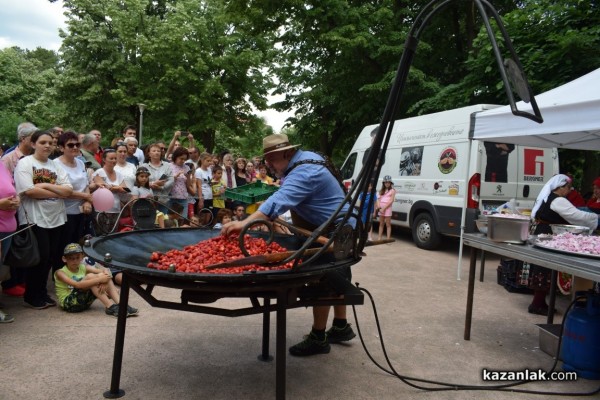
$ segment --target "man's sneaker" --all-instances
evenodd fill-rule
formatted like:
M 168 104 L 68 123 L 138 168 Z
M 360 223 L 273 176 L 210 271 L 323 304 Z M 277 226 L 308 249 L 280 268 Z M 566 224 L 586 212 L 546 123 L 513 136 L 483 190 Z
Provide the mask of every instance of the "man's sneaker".
M 3 313 L 5 312 L 0 311 L 0 323 L 10 323 L 14 321 L 14 317 L 11 315 Z
M 116 317 L 118 317 L 119 310 L 119 306 L 118 304 L 114 304 L 109 307 L 105 309 L 105 313 L 108 315 Z
M 306 335 L 303 341 L 289 348 L 290 354 L 294 356 L 309 356 L 319 354 L 326 354 L 330 352 L 330 346 L 327 340 L 319 340 L 312 332 L 308 335 Z
M 127 317 L 138 315 L 139 312 L 137 308 L 134 308 L 128 305 L 127 308 Z
M 345 328 L 340 328 L 333 326 L 326 332 L 326 336 L 328 343 L 332 343 L 332 344 L 344 342 L 353 339 L 356 335 L 350 325 L 351 324 L 346 324 Z
M 46 295 L 44 299 L 45 303 L 48 304 L 49 307 L 52 307 L 57 306 L 57 302 L 48 295 Z
M 25 306 L 28 307 L 39 310 L 45 309 L 49 307 L 48 303 L 47 303 L 43 300 L 24 300 Z

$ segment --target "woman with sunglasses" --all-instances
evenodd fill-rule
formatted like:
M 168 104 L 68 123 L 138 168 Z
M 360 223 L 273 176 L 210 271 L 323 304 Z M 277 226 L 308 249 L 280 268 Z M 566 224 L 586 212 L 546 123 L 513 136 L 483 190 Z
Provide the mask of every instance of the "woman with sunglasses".
M 80 151 L 80 144 L 77 134 L 71 131 L 67 131 L 58 137 L 58 146 L 62 154 L 56 160 L 66 172 L 73 188 L 72 194 L 64 200 L 66 210 L 67 218 L 63 234 L 63 239 L 60 248 L 64 248 L 67 244 L 77 242 L 83 237 L 85 224 L 85 215 L 92 213 L 92 197 L 90 193 L 88 177 L 84 163 L 79 157 Z M 62 265 L 52 266 L 57 269 Z
M 22 201 L 18 214 L 21 225 L 34 224 L 31 228 L 37 239 L 40 258 L 39 264 L 28 269 L 26 273 L 26 289 L 24 295 L 25 304 L 35 309 L 43 309 L 56 305 L 56 301 L 49 296 L 46 289 L 48 278 L 48 274 L 52 267 L 62 267 L 62 251 L 61 247 L 63 227 L 67 219 L 64 200 L 72 195 L 73 189 L 66 172 L 59 163 L 48 158 L 53 150 L 53 138 L 48 132 L 38 130 L 30 138 L 34 148 L 34 153 L 19 160 L 14 175 L 16 189 Z

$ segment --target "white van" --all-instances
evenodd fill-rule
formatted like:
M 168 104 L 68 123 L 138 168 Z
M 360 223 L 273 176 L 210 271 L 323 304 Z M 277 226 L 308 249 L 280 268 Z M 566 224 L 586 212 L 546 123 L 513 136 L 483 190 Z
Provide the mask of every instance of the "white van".
M 425 249 L 435 249 L 440 243 L 442 235 L 460 235 L 462 208 L 468 195 L 465 229 L 467 233 L 476 231 L 475 221 L 482 212 L 491 210 L 513 199 L 522 207 L 531 207 L 544 183 L 558 172 L 558 154 L 555 148 L 536 148 L 470 140 L 471 118 L 473 113 L 499 107 L 495 105 L 475 105 L 437 113 L 395 121 L 376 190 L 381 189 L 381 179 L 387 175 L 391 175 L 397 194 L 393 208 L 392 221 L 394 225 L 410 228 L 416 245 Z M 347 187 L 353 184 L 363 164 L 365 152 L 371 145 L 371 134 L 378 125 L 364 127 L 340 171 Z

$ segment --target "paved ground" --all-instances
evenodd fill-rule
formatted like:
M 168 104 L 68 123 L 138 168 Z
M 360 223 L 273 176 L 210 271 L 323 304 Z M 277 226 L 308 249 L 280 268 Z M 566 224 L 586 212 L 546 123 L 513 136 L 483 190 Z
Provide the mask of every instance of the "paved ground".
M 456 280 L 458 240 L 449 239 L 441 251 L 431 252 L 416 249 L 405 232 L 395 232 L 396 243 L 366 249 L 367 257 L 353 268 L 354 281 L 370 291 L 374 297 L 388 355 L 399 374 L 431 380 L 466 385 L 482 385 L 481 370 L 486 367 L 494 370 L 549 369 L 554 360 L 538 348 L 538 323 L 545 323 L 545 318 L 527 313 L 528 295 L 510 294 L 496 283 L 497 259 L 488 258 L 486 282 L 476 284 L 472 337 L 470 341 L 463 340 L 467 279 L 467 259 L 463 261 L 463 280 Z M 269 399 L 275 397 L 275 364 L 256 360 L 261 348 L 261 316 L 228 318 L 152 308 L 132 291 L 130 304 L 140 308 L 140 316 L 128 319 L 121 383 L 126 399 Z M 21 300 L 0 295 L 0 299 L 17 319 L 14 323 L 0 325 L 0 399 L 100 399 L 110 383 L 116 319 L 105 315 L 99 301 L 82 314 L 67 314 L 56 308 L 39 311 L 23 308 Z M 287 399 L 545 399 L 550 396 L 492 391 L 460 391 L 426 392 L 410 386 L 380 370 L 370 361 L 358 338 L 346 346 L 334 345 L 330 354 L 304 358 L 287 357 Z M 366 345 L 378 362 L 384 363 L 372 306 L 357 306 L 358 324 L 350 317 L 355 328 L 359 323 Z M 288 311 L 287 340 L 290 346 L 308 332 L 312 320 L 309 308 Z M 590 391 L 598 387 L 600 382 L 581 380 L 576 383 L 540 383 L 525 385 L 520 389 L 566 392 Z M 177 300 L 178 291 L 158 287 L 156 295 Z M 566 297 L 558 302 L 559 320 L 568 302 Z M 241 300 L 223 300 L 218 303 L 229 306 L 240 305 Z M 276 346 L 271 334 L 271 351 Z

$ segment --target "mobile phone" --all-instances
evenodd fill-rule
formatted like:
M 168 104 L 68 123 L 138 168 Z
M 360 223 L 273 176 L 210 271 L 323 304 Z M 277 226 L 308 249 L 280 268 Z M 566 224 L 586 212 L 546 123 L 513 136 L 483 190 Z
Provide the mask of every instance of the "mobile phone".
M 131 193 L 131 189 L 127 188 L 129 187 L 124 187 L 124 190 L 129 193 L 130 191 Z
M 160 178 L 158 179 L 161 180 L 167 180 L 168 178 L 168 177 L 166 174 L 162 174 Z

